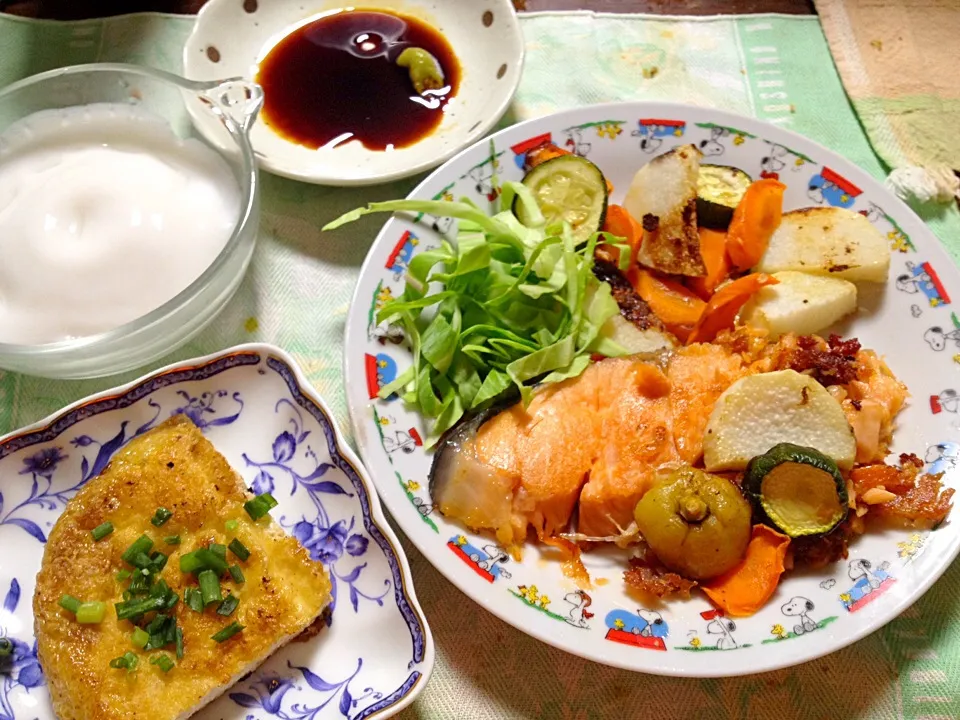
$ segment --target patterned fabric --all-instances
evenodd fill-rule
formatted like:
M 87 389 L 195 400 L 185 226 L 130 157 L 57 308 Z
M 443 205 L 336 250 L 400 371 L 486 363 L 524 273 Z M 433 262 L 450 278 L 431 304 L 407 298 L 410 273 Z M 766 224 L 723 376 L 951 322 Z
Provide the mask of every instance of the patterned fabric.
M 419 596 L 436 637 L 438 658 L 432 682 L 404 718 L 549 718 L 583 720 L 598 718 L 837 718 L 957 718 L 960 711 L 960 568 L 955 565 L 913 608 L 881 630 L 845 650 L 797 668 L 757 676 L 703 681 L 645 676 L 596 665 L 547 646 L 506 625 L 460 594 L 407 542 Z M 812 137 L 880 178 L 884 173 L 843 90 L 816 18 L 757 16 L 694 20 L 632 16 L 553 13 L 522 16 L 528 51 L 524 77 L 507 123 L 582 104 L 632 99 L 668 100 L 720 107 L 764 119 Z M 344 430 L 349 430 L 341 378 L 343 322 L 359 267 L 383 218 L 370 217 L 334 233 L 320 234 L 319 227 L 340 213 L 365 202 L 403 196 L 418 179 L 364 189 L 317 188 L 264 174 L 263 220 L 257 254 L 238 295 L 203 336 L 168 358 L 172 361 L 253 339 L 276 343 L 291 352 L 332 407 Z M 131 61 L 179 71 L 180 48 L 192 25 L 189 18 L 141 15 L 65 24 L 27 21 L 0 16 L 0 85 L 57 65 L 98 61 Z M 83 382 L 56 382 L 0 372 L 0 432 L 31 422 L 78 398 L 135 376 Z M 955 258 L 960 260 L 960 218 L 955 207 L 924 217 Z
M 960 4 L 951 0 L 817 0 L 817 8 L 843 83 L 870 139 L 882 160 L 895 169 L 910 165 L 944 172 L 944 186 L 957 187 L 958 182 L 952 171 L 960 171 L 960 138 L 956 131 L 956 121 L 960 114 L 960 76 L 955 72 L 957 36 L 960 32 Z

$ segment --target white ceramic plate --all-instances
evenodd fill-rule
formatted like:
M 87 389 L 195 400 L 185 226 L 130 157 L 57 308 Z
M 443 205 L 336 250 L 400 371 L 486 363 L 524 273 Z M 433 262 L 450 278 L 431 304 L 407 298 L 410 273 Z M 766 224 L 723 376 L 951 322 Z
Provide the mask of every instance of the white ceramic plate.
M 167 367 L 127 385 L 87 398 L 36 424 L 0 438 L 0 635 L 14 641 L 13 662 L 0 677 L 0 717 L 4 720 L 55 720 L 37 657 L 33 633 L 32 596 L 46 536 L 69 499 L 87 480 L 98 475 L 111 457 L 124 443 L 175 413 L 186 412 L 257 492 L 270 490 L 281 503 L 271 514 L 329 568 L 335 594 L 330 627 L 307 641 L 290 643 L 195 717 L 213 720 L 276 716 L 316 720 L 386 718 L 411 703 L 425 685 L 435 662 L 432 636 L 414 593 L 408 564 L 358 460 L 346 444 L 324 404 L 288 355 L 268 345 L 244 345 L 213 355 Z
M 583 594 L 564 578 L 558 565 L 530 546 L 519 563 L 510 561 L 490 537 L 469 532 L 434 511 L 426 483 L 432 456 L 421 447 L 424 424 L 398 401 L 374 401 L 379 386 L 393 379 L 410 361 L 410 355 L 386 327 L 375 327 L 372 318 L 385 297 L 402 293 L 404 269 L 413 254 L 437 245 L 442 231 L 452 238 L 456 228 L 428 217 L 419 222 L 397 217 L 387 222 L 367 257 L 351 306 L 346 333 L 345 368 L 349 405 L 359 447 L 382 498 L 401 528 L 435 566 L 477 603 L 534 637 L 597 662 L 650 673 L 707 677 L 759 672 L 796 664 L 841 648 L 879 628 L 915 601 L 940 575 L 960 550 L 960 523 L 949 520 L 932 533 L 874 531 L 852 543 L 849 560 L 818 572 L 789 575 L 767 606 L 755 616 L 728 624 L 716 621 L 704 596 L 654 607 L 641 606 L 625 592 L 621 577 L 627 558 L 619 550 L 585 555 L 592 577 L 603 583 Z M 495 168 L 502 179 L 521 179 L 522 152 L 546 137 L 592 159 L 616 186 L 612 201 L 619 201 L 638 167 L 680 143 L 696 143 L 709 161 L 740 167 L 754 177 L 776 174 L 788 187 L 784 206 L 837 205 L 864 212 L 895 248 L 889 282 L 873 294 L 863 287 L 860 305 L 868 306 L 842 332 L 885 354 L 892 369 L 907 383 L 913 398 L 899 420 L 894 449 L 926 457 L 929 471 L 947 471 L 947 484 L 956 487 L 960 399 L 953 388 L 960 355 L 960 322 L 950 303 L 960 292 L 959 274 L 920 219 L 867 174 L 814 142 L 765 123 L 714 110 L 677 105 L 635 103 L 588 107 L 522 123 L 494 135 L 494 155 L 487 140 L 462 153 L 437 170 L 411 194 L 417 198 L 469 197 L 484 206 L 496 195 L 490 180 Z
M 229 77 L 255 78 L 260 62 L 278 41 L 306 22 L 345 7 L 395 10 L 422 20 L 442 32 L 459 59 L 462 71 L 459 90 L 445 110 L 439 128 L 409 147 L 388 151 L 371 151 L 352 141 L 330 149 L 313 150 L 286 140 L 262 121 L 253 126 L 250 139 L 263 168 L 277 174 L 311 183 L 346 186 L 379 183 L 413 175 L 436 166 L 487 133 L 505 112 L 519 82 L 523 60 L 523 39 L 511 0 L 387 0 L 355 5 L 338 0 L 211 0 L 202 8 L 193 31 L 184 46 L 184 75 L 191 80 L 214 80 Z

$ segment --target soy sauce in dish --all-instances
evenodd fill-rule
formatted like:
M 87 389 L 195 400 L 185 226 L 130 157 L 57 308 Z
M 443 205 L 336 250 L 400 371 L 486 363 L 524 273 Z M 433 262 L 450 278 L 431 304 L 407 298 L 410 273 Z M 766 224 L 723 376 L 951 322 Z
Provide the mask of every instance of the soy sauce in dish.
M 300 27 L 279 41 L 260 63 L 256 79 L 263 88 L 265 99 L 260 118 L 277 133 L 289 141 L 311 148 L 331 147 L 357 140 L 370 150 L 383 150 L 410 146 L 432 132 L 441 122 L 445 108 L 459 87 L 460 66 L 448 42 L 438 31 L 420 20 L 391 12 L 343 10 L 320 18 Z M 439 63 L 443 76 L 443 88 L 416 93 L 409 70 L 395 62 L 406 48 L 420 48 L 430 53 Z

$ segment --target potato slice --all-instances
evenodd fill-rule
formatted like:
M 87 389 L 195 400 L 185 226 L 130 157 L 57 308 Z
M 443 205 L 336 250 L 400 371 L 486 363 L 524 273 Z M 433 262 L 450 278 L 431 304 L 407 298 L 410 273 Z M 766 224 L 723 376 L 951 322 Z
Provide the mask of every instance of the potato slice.
M 683 145 L 655 158 L 637 171 L 627 192 L 623 205 L 643 225 L 643 241 L 637 259 L 643 265 L 666 273 L 700 277 L 706 274 L 706 270 L 700 250 L 700 243 L 697 225 L 696 202 L 700 160 L 700 153 L 694 145 Z
M 815 275 L 793 271 L 784 271 L 773 274 L 779 284 L 765 287 L 754 295 L 741 312 L 740 319 L 743 324 L 766 329 L 774 336 L 789 332 L 805 335 L 819 332 L 857 309 L 857 288 L 853 283 L 839 278 Z
M 763 454 L 779 443 L 786 442 L 813 448 L 833 459 L 842 470 L 852 467 L 856 452 L 856 440 L 840 404 L 823 386 L 811 378 L 792 369 L 747 376 L 734 383 L 718 399 L 708 422 L 703 444 L 705 466 L 708 471 L 743 470 L 751 458 Z
M 887 278 L 890 261 L 890 250 L 888 241 L 863 215 L 843 208 L 817 208 L 795 210 L 784 214 L 780 226 L 774 234 L 764 255 L 755 269 L 759 272 L 775 273 L 787 270 L 802 271 L 842 278 L 852 281 L 884 282 Z

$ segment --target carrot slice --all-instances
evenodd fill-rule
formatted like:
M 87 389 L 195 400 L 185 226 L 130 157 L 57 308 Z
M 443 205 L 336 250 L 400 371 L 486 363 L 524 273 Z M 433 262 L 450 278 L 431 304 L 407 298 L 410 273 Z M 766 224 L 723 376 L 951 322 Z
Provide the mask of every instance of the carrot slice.
M 754 273 L 735 280 L 719 288 L 710 299 L 687 339 L 686 343 L 711 342 L 721 330 L 732 328 L 740 310 L 753 294 L 765 286 L 778 284 L 778 280 L 771 275 L 764 273 Z
M 636 288 L 641 298 L 647 302 L 653 312 L 666 326 L 692 326 L 702 314 L 706 304 L 690 290 L 678 282 L 655 275 L 647 269 L 638 269 Z
M 730 272 L 730 263 L 726 249 L 726 232 L 707 228 L 699 228 L 700 249 L 706 269 L 706 274 L 701 277 L 692 277 L 687 280 L 687 285 L 700 297 L 704 300 L 709 300 L 716 289 L 728 276 Z
M 642 239 L 642 227 L 624 207 L 620 205 L 612 204 L 607 207 L 606 214 L 602 230 L 615 236 L 623 238 L 631 248 L 631 256 L 634 260 Z M 618 249 L 602 245 L 598 245 L 596 254 L 613 263 L 618 263 L 620 254 Z
M 782 199 L 786 186 L 773 178 L 764 178 L 751 183 L 734 212 L 727 234 L 727 252 L 733 267 L 739 270 L 748 270 L 756 265 L 765 253 L 771 237 L 779 226 L 782 215 Z
M 726 573 L 702 585 L 702 589 L 712 602 L 729 616 L 742 617 L 752 615 L 765 605 L 775 591 L 784 568 L 784 561 L 791 539 L 764 525 L 755 525 L 743 560 L 735 567 Z

